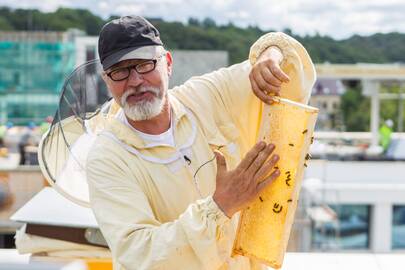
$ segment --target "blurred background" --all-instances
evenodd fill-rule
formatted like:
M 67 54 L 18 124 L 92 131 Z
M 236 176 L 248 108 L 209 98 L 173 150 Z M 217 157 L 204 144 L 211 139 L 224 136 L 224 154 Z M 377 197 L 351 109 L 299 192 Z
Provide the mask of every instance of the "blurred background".
M 312 254 L 394 254 L 405 257 L 405 135 L 404 131 L 405 67 L 405 4 L 402 0 L 380 1 L 375 0 L 343 1 L 250 1 L 229 0 L 219 1 L 186 1 L 180 0 L 118 1 L 24 1 L 0 0 L 0 250 L 15 249 L 14 239 L 15 231 L 23 225 L 8 218 L 47 185 L 39 169 L 37 155 L 38 142 L 53 120 L 65 78 L 78 66 L 97 57 L 97 35 L 102 25 L 107 21 L 122 15 L 135 14 L 145 16 L 159 29 L 163 41 L 174 56 L 174 73 L 170 83 L 174 86 L 182 83 L 191 76 L 205 73 L 247 59 L 250 46 L 258 37 L 269 31 L 282 31 L 292 36 L 302 43 L 315 63 L 318 76 L 309 104 L 320 109 L 314 140 L 311 150 L 312 159 L 305 173 L 298 210 L 289 243 L 288 251 Z

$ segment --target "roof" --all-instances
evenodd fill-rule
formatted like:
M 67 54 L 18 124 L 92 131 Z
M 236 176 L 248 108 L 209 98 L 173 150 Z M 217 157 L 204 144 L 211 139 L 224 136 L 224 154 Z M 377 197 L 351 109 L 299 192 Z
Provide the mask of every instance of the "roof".
M 316 64 L 316 70 L 318 78 L 334 78 L 350 80 L 361 80 L 365 79 L 384 80 L 405 80 L 405 65 L 397 64 L 380 64 L 360 63 L 355 64 Z
M 313 95 L 340 95 L 344 93 L 345 92 L 345 88 L 342 83 L 341 80 L 335 79 L 317 79 L 312 91 Z

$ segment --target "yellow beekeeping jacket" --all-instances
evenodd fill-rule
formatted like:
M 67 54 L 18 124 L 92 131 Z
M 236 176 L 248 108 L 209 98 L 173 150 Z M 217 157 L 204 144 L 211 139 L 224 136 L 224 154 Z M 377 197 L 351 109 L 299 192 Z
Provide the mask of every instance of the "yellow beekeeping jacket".
M 255 144 L 260 122 L 260 117 L 263 103 L 252 93 L 248 77 L 251 67 L 261 52 L 270 46 L 277 46 L 283 53 L 282 69 L 290 76 L 291 82 L 282 87 L 282 96 L 303 103 L 307 103 L 315 77 L 314 67 L 306 51 L 296 40 L 282 33 L 268 33 L 260 38 L 251 48 L 249 60 L 202 76 L 192 78 L 183 85 L 169 90 L 169 99 L 172 110 L 175 146 L 155 145 L 147 141 L 143 141 L 129 128 L 113 117 L 118 105 L 112 106 L 111 113 L 104 132 L 99 135 L 92 147 L 87 162 L 87 176 L 89 187 L 91 205 L 101 229 L 111 249 L 115 269 L 262 269 L 261 265 L 241 256 L 233 258 L 230 257 L 238 220 L 237 214 L 230 219 L 224 215 L 213 200 L 212 195 L 215 190 L 216 168 L 215 160 L 204 165 L 197 171 L 199 167 L 214 157 L 213 150 L 222 147 L 220 151 L 225 155 L 229 169 L 234 168 L 249 149 Z M 185 161 L 185 155 L 191 162 Z

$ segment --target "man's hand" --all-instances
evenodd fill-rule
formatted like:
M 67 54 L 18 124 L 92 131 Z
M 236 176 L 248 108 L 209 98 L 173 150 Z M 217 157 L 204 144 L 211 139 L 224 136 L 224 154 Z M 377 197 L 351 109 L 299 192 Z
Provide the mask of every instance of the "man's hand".
M 214 201 L 216 202 L 218 206 L 228 217 L 232 217 L 233 214 L 247 207 L 250 202 L 259 196 L 260 192 L 275 179 L 280 175 L 280 171 L 278 169 L 268 176 L 267 175 L 273 168 L 279 159 L 279 155 L 274 155 L 268 160 L 275 147 L 273 144 L 267 144 L 264 142 L 259 142 L 248 152 L 244 158 L 234 170 L 227 171 L 226 162 L 224 156 L 218 151 L 215 152 L 217 164 L 216 189 L 213 196 Z
M 283 56 L 279 50 L 274 47 L 270 47 L 263 52 L 252 67 L 249 77 L 254 94 L 261 100 L 267 104 L 271 104 L 272 100 L 271 96 L 274 95 L 278 96 L 280 92 L 282 83 L 288 83 L 290 79 L 282 70 L 280 66 Z

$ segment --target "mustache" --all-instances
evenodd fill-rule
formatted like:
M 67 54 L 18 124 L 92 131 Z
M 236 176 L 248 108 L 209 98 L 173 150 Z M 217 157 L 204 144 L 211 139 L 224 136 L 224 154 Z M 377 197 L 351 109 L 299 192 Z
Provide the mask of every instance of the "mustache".
M 138 88 L 131 88 L 124 92 L 121 98 L 122 103 L 125 103 L 126 99 L 131 95 L 141 94 L 142 93 L 147 92 L 151 92 L 157 96 L 158 98 L 160 91 L 160 89 L 156 87 L 144 86 L 142 86 Z

